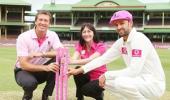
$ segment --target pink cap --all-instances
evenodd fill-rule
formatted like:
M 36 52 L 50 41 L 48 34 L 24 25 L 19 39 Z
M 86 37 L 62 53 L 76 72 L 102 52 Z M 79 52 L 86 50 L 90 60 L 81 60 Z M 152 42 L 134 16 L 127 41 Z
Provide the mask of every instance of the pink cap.
M 125 10 L 120 10 L 122 11 L 118 11 L 114 13 L 110 20 L 109 24 L 113 24 L 113 22 L 117 20 L 124 19 L 130 21 L 134 20 L 133 19 L 132 14 L 129 12 Z

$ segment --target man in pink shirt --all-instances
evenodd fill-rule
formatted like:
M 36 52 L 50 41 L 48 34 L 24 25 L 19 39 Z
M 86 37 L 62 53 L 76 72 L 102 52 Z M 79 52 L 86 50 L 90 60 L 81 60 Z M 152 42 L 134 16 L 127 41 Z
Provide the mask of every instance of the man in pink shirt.
M 36 16 L 35 19 L 35 27 L 32 29 L 23 33 L 18 36 L 16 48 L 17 50 L 17 61 L 15 67 L 15 78 L 18 85 L 22 87 L 24 91 L 24 95 L 22 99 L 23 100 L 31 100 L 33 95 L 33 91 L 36 89 L 39 84 L 46 82 L 45 88 L 44 88 L 42 96 L 42 100 L 48 100 L 48 96 L 51 96 L 55 85 L 55 71 L 59 71 L 59 67 L 53 63 L 51 63 L 55 61 L 56 52 L 55 51 L 58 47 L 62 47 L 62 45 L 57 34 L 54 32 L 48 30 L 48 28 L 50 24 L 51 19 L 51 15 L 49 12 L 45 11 L 39 11 Z

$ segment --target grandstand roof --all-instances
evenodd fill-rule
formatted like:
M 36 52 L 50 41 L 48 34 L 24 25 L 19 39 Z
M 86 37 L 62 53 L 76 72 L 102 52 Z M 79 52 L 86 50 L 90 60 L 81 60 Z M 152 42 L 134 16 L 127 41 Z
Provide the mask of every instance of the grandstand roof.
M 128 0 L 81 0 L 81 1 L 74 5 L 73 6 L 72 10 L 75 11 L 99 11 L 97 10 L 101 11 L 105 11 L 108 10 L 106 11 L 112 10 L 110 11 L 123 9 L 126 10 L 142 10 L 146 7 L 145 6 L 142 2 L 140 2 L 137 0 L 132 0 L 129 2 L 126 1 Z
M 146 11 L 170 11 L 170 2 L 168 3 L 150 3 L 146 4 Z
M 127 0 L 82 0 L 77 3 L 75 4 L 44 4 L 42 8 L 42 10 L 47 10 L 57 12 L 62 12 L 79 11 L 107 11 L 124 10 L 134 10 L 132 11 L 138 10 L 155 11 L 170 11 L 170 2 L 166 3 L 147 3 L 145 4 L 137 0 L 130 0 L 130 2 L 127 2 Z M 11 1 L 9 0 L 8 0 L 6 1 Z M 13 0 L 15 1 L 17 0 Z
M 23 0 L 0 0 L 0 5 L 26 5 L 30 6 L 32 5 L 27 2 Z
M 107 11 L 122 10 L 120 9 L 125 10 L 143 10 L 145 9 L 145 5 L 141 2 L 140 2 L 137 0 L 132 0 L 129 2 L 126 1 L 128 0 L 81 0 L 81 1 L 75 4 L 45 4 L 42 8 L 42 10 L 46 10 L 58 12 L 62 12 L 77 11 Z
M 127 2 L 127 0 L 81 0 L 81 1 L 74 5 L 73 4 L 72 10 L 75 11 L 106 11 L 121 10 L 143 10 L 145 9 L 145 5 L 137 0 L 131 0 L 131 2 Z
M 45 10 L 59 12 L 70 12 L 72 8 L 72 5 L 70 4 L 54 4 L 56 5 L 52 4 L 44 4 L 41 10 Z
M 130 0 L 130 2 L 127 2 L 127 0 L 81 0 L 81 1 L 75 4 L 75 6 L 82 6 L 87 5 L 91 6 L 89 5 L 93 6 L 97 5 L 101 3 L 106 2 L 114 3 L 120 5 L 132 5 L 139 6 L 143 5 L 143 3 L 137 0 Z
M 0 0 L 0 6 L 3 5 L 10 5 L 14 6 L 12 5 L 17 6 L 15 5 L 20 6 L 25 6 L 27 10 L 31 10 L 31 4 L 23 0 Z

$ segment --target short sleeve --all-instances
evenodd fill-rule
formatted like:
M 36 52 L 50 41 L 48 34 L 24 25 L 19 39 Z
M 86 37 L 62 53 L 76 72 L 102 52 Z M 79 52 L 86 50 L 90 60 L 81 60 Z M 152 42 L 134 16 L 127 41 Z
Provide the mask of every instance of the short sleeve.
M 101 42 L 99 43 L 98 43 L 96 48 L 96 52 L 98 52 L 102 55 L 106 50 L 107 49 L 106 44 L 105 44 Z
M 24 40 L 26 39 L 22 38 L 24 37 L 20 35 L 17 40 L 16 46 L 17 56 L 28 56 L 28 49 L 27 45 Z
M 53 49 L 56 49 L 60 47 L 63 47 L 62 43 L 61 43 L 59 38 L 57 34 L 58 33 L 52 32 L 52 37 L 53 35 L 52 39 L 53 37 L 52 41 L 53 39 L 53 46 L 52 44 Z
M 76 43 L 75 46 L 75 51 L 79 52 L 80 53 L 82 49 L 81 45 L 79 44 L 81 43 Z

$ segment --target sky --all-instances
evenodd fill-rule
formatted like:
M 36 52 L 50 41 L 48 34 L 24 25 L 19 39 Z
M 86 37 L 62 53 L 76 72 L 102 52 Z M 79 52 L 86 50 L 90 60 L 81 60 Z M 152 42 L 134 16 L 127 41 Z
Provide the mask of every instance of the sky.
M 54 0 L 24 0 L 26 1 L 31 4 L 32 4 L 32 12 L 36 12 L 36 10 L 41 9 L 43 5 L 43 4 L 47 3 L 48 4 L 52 1 L 54 1 Z M 55 0 L 55 2 L 57 4 L 73 4 L 80 1 L 81 0 Z M 169 2 L 170 0 L 138 0 L 144 3 L 151 3 L 164 2 Z

